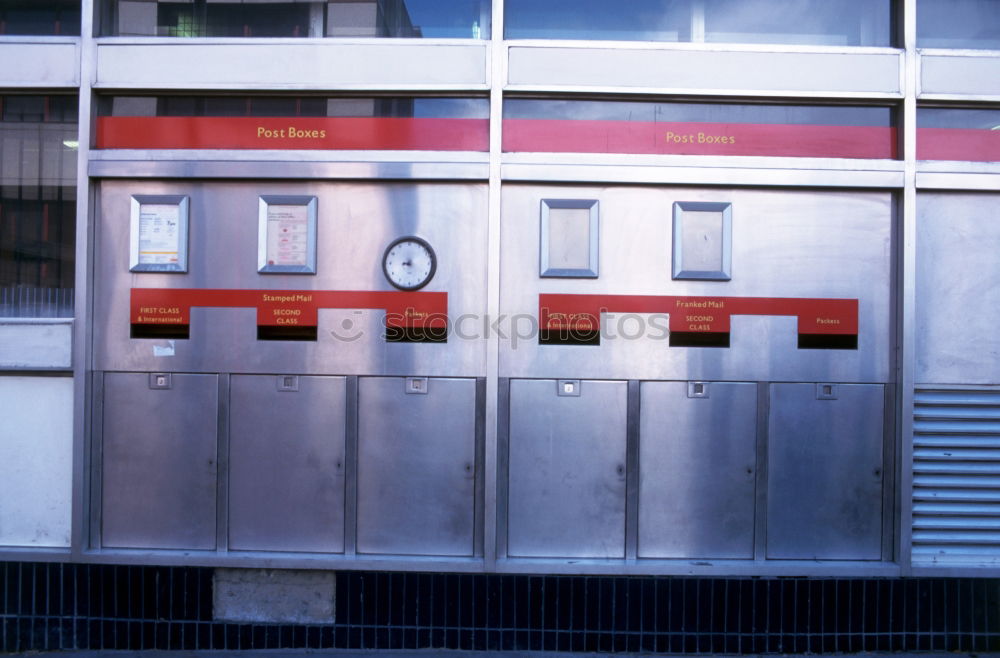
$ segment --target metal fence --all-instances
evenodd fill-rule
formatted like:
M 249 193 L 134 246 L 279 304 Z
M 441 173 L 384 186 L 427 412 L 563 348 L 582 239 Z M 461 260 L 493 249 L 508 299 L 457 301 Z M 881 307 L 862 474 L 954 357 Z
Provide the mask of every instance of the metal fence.
M 882 651 L 948 651 L 983 652 L 1000 650 L 1000 579 L 732 579 L 710 578 L 485 575 L 354 572 L 336 574 L 336 622 L 328 625 L 238 624 L 213 621 L 212 568 L 13 563 L 0 563 L 0 651 L 83 649 L 87 650 L 395 649 L 537 650 L 684 653 L 785 653 Z
M 74 316 L 75 288 L 39 288 L 20 285 L 0 287 L 0 318 L 66 318 Z

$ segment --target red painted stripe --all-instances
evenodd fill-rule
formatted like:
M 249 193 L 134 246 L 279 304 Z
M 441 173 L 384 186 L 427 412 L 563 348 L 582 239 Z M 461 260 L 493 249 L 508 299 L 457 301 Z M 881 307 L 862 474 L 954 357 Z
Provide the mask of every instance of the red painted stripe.
M 386 311 L 386 326 L 393 327 L 442 328 L 447 326 L 447 292 L 355 291 L 296 290 L 208 289 L 132 288 L 130 300 L 130 320 L 132 324 L 188 325 L 191 307 L 256 308 L 258 326 L 317 326 L 319 308 L 352 309 L 380 309 Z
M 668 313 L 670 331 L 708 333 L 724 333 L 730 331 L 730 320 L 733 315 L 793 316 L 798 318 L 798 334 L 856 335 L 858 331 L 858 299 L 726 297 L 623 295 L 544 294 L 539 295 L 539 322 L 542 329 L 596 330 L 600 325 L 599 318 L 602 313 Z
M 208 117 L 101 117 L 97 119 L 95 147 L 101 149 L 249 149 L 398 150 L 488 151 L 489 146 L 489 121 L 484 119 L 398 118 L 306 118 Z
M 784 156 L 889 159 L 896 157 L 896 130 L 890 127 L 721 123 L 691 123 L 527 119 L 504 119 L 503 150 L 509 152 L 574 152 L 597 153 Z
M 1000 130 L 933 128 L 917 128 L 917 160 L 951 160 L 992 162 L 1000 160 Z

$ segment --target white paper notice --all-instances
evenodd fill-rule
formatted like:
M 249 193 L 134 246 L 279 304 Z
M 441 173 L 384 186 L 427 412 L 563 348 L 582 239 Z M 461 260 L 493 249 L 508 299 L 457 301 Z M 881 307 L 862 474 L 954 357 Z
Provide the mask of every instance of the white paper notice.
M 268 205 L 267 210 L 267 264 L 282 266 L 306 266 L 308 262 L 308 230 L 309 224 L 308 209 L 307 205 Z
M 180 241 L 180 209 L 178 205 L 166 204 L 144 204 L 140 206 L 139 229 L 139 264 L 178 264 Z

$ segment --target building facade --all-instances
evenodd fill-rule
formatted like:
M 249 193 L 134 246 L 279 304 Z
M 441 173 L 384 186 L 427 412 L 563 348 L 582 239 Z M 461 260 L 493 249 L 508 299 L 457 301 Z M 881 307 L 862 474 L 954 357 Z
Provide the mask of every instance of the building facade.
M 442 632 L 484 632 L 482 641 L 424 635 L 419 621 L 387 622 L 383 645 L 733 651 L 996 647 L 1000 537 L 1000 291 L 1000 4 L 994 0 L 795 0 L 636 2 L 418 1 L 83 0 L 0 4 L 0 553 L 8 589 L 36 591 L 36 577 L 143 580 L 168 568 L 182 599 L 194 582 L 274 577 L 268 569 L 299 570 L 316 591 L 337 571 L 336 601 L 350 601 L 371 582 L 405 584 L 439 602 L 470 586 L 472 618 L 439 623 Z M 6 607 L 4 647 L 88 646 L 110 648 L 160 646 L 132 628 L 142 614 L 96 614 L 118 632 L 76 631 L 80 613 L 58 615 L 59 640 L 23 631 L 24 610 Z M 533 579 L 517 605 L 630 602 L 639 617 L 610 623 L 504 617 L 493 605 Z M 338 639 L 332 611 L 326 629 L 277 646 L 373 646 L 381 621 Z M 228 629 L 217 608 L 198 601 L 183 648 L 207 647 Z M 716 621 L 693 624 L 648 611 L 661 587 L 678 588 L 677 602 Z M 806 598 L 821 606 L 814 623 L 749 621 L 749 607 L 801 610 Z M 877 607 L 898 597 L 903 614 L 854 624 L 841 596 Z M 961 617 L 936 616 L 934 602 L 953 601 Z M 612 645 L 574 639 L 600 629 Z M 935 646 L 961 631 L 975 643 Z

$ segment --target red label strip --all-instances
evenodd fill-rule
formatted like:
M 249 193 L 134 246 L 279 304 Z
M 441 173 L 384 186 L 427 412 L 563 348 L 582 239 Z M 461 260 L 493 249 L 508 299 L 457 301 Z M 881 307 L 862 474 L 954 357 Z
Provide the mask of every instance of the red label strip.
M 1000 130 L 928 128 L 917 128 L 917 160 L 951 160 L 992 162 L 990 161 L 1000 161 Z
M 248 149 L 395 150 L 487 151 L 489 147 L 489 122 L 485 119 L 399 118 L 333 118 L 311 117 L 268 118 L 246 117 L 101 117 L 97 119 L 95 145 L 97 149 Z
M 856 335 L 858 331 L 858 299 L 846 299 L 660 296 L 593 295 L 569 294 L 540 294 L 539 299 L 539 323 L 543 330 L 597 331 L 600 327 L 600 314 L 609 312 L 626 313 L 669 313 L 669 329 L 673 332 L 698 333 L 729 333 L 731 315 L 795 316 L 798 320 L 798 333 L 813 335 Z
M 189 325 L 191 307 L 257 308 L 257 326 L 313 327 L 317 325 L 318 309 L 380 309 L 386 312 L 386 326 L 400 328 L 447 328 L 447 292 L 346 291 L 294 291 L 264 290 L 132 288 L 130 308 L 131 323 L 141 325 Z
M 645 122 L 592 120 L 505 119 L 503 123 L 503 150 L 509 152 L 572 152 L 642 154 L 735 155 L 888 159 L 897 158 L 896 133 L 893 127 L 777 124 Z

